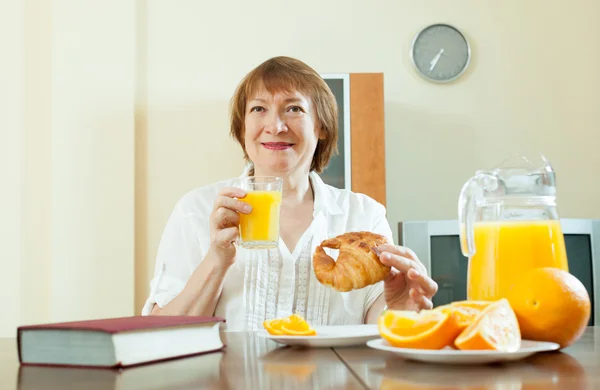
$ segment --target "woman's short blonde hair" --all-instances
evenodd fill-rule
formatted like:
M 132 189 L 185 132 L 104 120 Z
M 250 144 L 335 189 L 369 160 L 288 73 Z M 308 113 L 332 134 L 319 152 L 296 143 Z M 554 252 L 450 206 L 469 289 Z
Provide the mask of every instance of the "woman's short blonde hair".
M 303 62 L 293 58 L 280 56 L 269 59 L 258 66 L 245 76 L 238 86 L 231 100 L 231 113 L 230 134 L 242 147 L 245 159 L 250 160 L 245 148 L 244 135 L 245 131 L 244 126 L 247 100 L 260 88 L 264 86 L 269 93 L 273 93 L 282 91 L 289 92 L 297 91 L 310 97 L 317 114 L 317 126 L 321 127 L 323 139 L 319 139 L 312 161 L 310 170 L 321 173 L 328 163 L 333 154 L 337 152 L 338 126 L 338 109 L 335 97 L 326 83 L 316 71 Z

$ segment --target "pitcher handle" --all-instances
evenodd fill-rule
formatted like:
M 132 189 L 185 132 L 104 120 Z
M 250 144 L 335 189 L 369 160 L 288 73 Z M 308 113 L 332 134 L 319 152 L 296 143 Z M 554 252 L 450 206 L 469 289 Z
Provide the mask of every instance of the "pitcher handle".
M 478 183 L 478 177 L 476 176 L 469 179 L 463 186 L 460 193 L 458 207 L 459 224 L 460 229 L 459 234 L 460 236 L 461 250 L 464 256 L 469 257 L 474 256 L 476 249 L 474 239 L 474 231 L 473 229 L 475 220 L 476 204 L 480 187 Z

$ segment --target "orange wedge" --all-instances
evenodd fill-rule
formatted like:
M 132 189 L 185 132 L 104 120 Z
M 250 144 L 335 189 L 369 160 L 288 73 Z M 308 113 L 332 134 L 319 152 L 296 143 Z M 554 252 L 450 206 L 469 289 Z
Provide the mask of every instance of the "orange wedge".
M 388 310 L 379 317 L 378 324 L 380 335 L 392 345 L 396 347 L 407 348 L 432 349 L 442 349 L 452 342 L 458 333 L 457 326 L 450 313 L 439 310 L 422 310 L 421 312 Z
M 519 350 L 521 343 L 521 337 L 520 330 L 516 315 L 506 298 L 492 303 L 484 309 L 466 329 L 464 329 L 454 342 L 457 348 L 463 350 L 494 350 L 506 352 L 513 352 Z
M 490 301 L 472 301 L 466 300 L 464 301 L 460 301 L 454 302 L 450 305 L 454 308 L 453 314 L 455 322 L 456 321 L 459 332 L 457 336 L 465 329 L 472 324 L 481 312 L 493 303 Z M 454 341 L 452 345 L 453 348 L 458 349 Z
M 466 308 L 480 311 L 486 308 L 493 303 L 495 302 L 493 301 L 484 301 L 468 300 L 464 300 L 462 301 L 456 301 L 451 303 L 452 306 L 459 308 Z
M 263 322 L 263 325 L 269 334 L 274 335 L 283 335 L 285 334 L 283 330 L 281 329 L 283 324 L 286 320 L 284 319 L 274 319 L 272 320 L 267 320 Z
M 316 331 L 310 327 L 310 326 L 300 315 L 294 314 L 289 317 L 287 321 L 283 322 L 281 326 L 281 330 L 287 335 L 291 335 L 306 336 L 316 335 Z
M 473 301 L 465 300 L 463 301 L 458 301 L 445 305 L 437 307 L 434 310 L 442 311 L 451 315 L 456 324 L 458 330 L 456 336 L 457 336 L 472 323 L 479 314 L 488 306 L 493 302 L 489 301 Z M 452 342 L 451 346 L 456 349 L 456 346 Z

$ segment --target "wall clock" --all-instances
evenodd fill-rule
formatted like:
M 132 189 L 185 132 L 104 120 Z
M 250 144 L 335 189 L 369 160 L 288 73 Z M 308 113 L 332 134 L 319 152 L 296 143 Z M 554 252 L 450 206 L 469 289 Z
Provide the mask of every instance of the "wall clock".
M 471 52 L 470 46 L 464 35 L 457 29 L 447 24 L 434 24 L 425 28 L 417 34 L 413 40 L 410 53 L 413 64 L 421 75 L 428 80 L 433 82 L 442 83 L 453 81 L 462 75 L 466 70 L 470 62 Z

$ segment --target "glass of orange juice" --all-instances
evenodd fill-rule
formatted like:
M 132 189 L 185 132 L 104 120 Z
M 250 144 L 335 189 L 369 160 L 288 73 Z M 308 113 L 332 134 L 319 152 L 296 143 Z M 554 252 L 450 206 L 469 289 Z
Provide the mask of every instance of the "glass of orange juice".
M 274 248 L 278 246 L 279 237 L 280 209 L 282 197 L 282 186 L 283 182 L 281 178 L 272 176 L 253 176 L 242 179 L 241 187 L 248 193 L 243 201 L 251 205 L 252 209 L 251 214 L 240 214 L 240 237 L 239 244 L 241 247 L 258 249 L 263 248 Z
M 459 211 L 461 246 L 463 254 L 469 258 L 467 281 L 467 300 L 495 300 L 508 297 L 514 283 L 524 272 L 541 267 L 554 267 L 568 271 L 568 262 L 563 235 L 557 210 L 555 172 L 543 155 L 541 166 L 537 166 L 525 157 L 517 155 L 492 170 L 476 172 L 475 176 L 468 180 L 462 188 L 459 200 Z

